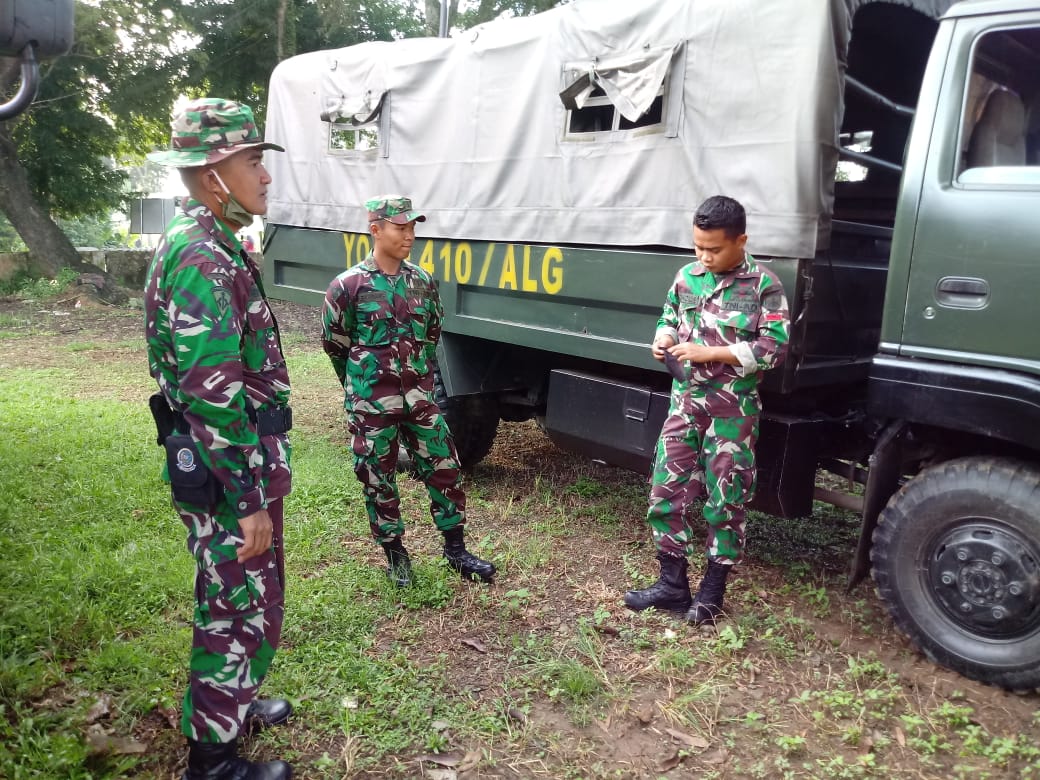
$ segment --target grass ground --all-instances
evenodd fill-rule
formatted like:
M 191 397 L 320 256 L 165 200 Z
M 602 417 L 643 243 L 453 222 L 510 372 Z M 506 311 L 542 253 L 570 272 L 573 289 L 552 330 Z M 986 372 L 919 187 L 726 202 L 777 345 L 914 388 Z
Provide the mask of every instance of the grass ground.
M 530 424 L 504 424 L 490 457 L 467 477 L 471 546 L 497 564 L 501 574 L 492 588 L 463 584 L 443 566 L 421 485 L 400 479 L 419 585 L 401 593 L 385 583 L 344 446 L 337 387 L 306 320 L 288 307 L 280 309 L 294 387 L 294 490 L 287 503 L 288 599 L 284 642 L 264 690 L 292 698 L 297 712 L 290 723 L 244 743 L 249 756 L 287 758 L 302 778 L 961 778 L 1040 777 L 1040 697 L 1014 695 L 968 681 L 927 662 L 895 633 L 869 587 L 845 594 L 843 572 L 857 533 L 855 517 L 821 506 L 812 521 L 752 517 L 750 559 L 731 581 L 731 618 L 715 630 L 694 630 L 667 616 L 624 611 L 620 594 L 653 579 L 653 559 L 644 523 L 645 486 L 639 477 L 563 454 Z M 176 778 L 184 766 L 177 717 L 189 642 L 191 564 L 159 474 L 160 457 L 144 402 L 150 392 L 137 311 L 63 309 L 59 302 L 7 302 L 0 314 L 0 778 Z

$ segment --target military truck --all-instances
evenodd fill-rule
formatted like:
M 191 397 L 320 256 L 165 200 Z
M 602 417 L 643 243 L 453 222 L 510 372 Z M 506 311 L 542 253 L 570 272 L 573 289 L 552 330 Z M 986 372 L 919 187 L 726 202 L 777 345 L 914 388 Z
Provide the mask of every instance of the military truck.
M 373 192 L 405 191 L 427 215 L 411 257 L 437 277 L 446 309 L 437 391 L 465 462 L 472 466 L 488 452 L 500 420 L 537 419 L 560 447 L 645 472 L 668 405 L 670 378 L 648 350 L 666 288 L 690 255 L 692 210 L 704 197 L 721 192 L 739 198 L 749 211 L 749 251 L 778 274 L 791 300 L 792 336 L 788 361 L 765 377 L 756 506 L 777 516 L 809 517 L 817 500 L 859 510 L 863 529 L 850 569 L 850 587 L 871 573 L 894 622 L 933 660 L 972 678 L 1016 690 L 1040 686 L 1040 345 L 1033 316 L 1040 278 L 1040 6 L 1020 0 L 985 0 L 954 5 L 942 0 L 577 0 L 537 16 L 494 22 L 448 39 L 403 40 L 302 55 L 282 63 L 272 75 L 267 133 L 289 151 L 273 157 L 264 263 L 274 296 L 317 304 L 333 274 L 364 259 L 370 248 L 362 200 Z M 820 469 L 842 476 L 855 489 L 841 492 L 816 486 Z

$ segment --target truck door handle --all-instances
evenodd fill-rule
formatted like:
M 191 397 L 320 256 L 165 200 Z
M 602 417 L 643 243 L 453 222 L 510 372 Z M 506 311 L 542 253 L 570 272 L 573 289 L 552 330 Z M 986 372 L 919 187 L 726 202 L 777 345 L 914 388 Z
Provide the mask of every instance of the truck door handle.
M 990 286 L 986 280 L 978 278 L 956 277 L 944 277 L 937 282 L 935 297 L 937 302 L 941 305 L 954 308 L 980 309 L 986 306 L 988 302 L 990 293 Z

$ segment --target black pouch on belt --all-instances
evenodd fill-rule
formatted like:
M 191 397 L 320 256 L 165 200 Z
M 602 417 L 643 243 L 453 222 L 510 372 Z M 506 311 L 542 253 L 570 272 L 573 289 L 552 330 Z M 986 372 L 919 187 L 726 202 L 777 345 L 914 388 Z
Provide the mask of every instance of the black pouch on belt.
M 162 446 L 167 437 L 174 432 L 178 421 L 178 416 L 169 406 L 165 398 L 160 391 L 148 397 L 149 408 L 155 422 L 157 430 L 157 445 Z
M 189 434 L 172 434 L 167 436 L 164 443 L 168 470 L 173 496 L 176 502 L 209 508 L 213 508 L 223 495 L 223 486 L 207 467 L 199 455 L 196 443 Z

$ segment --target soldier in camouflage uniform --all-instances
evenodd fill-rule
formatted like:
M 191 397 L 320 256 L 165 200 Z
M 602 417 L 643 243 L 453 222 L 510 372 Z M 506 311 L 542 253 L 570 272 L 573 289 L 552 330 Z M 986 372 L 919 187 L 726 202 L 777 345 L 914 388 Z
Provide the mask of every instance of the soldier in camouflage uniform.
M 760 407 L 758 384 L 763 372 L 784 360 L 789 336 L 789 317 L 785 294 L 777 278 L 744 251 L 746 218 L 743 206 L 729 197 L 715 196 L 702 203 L 695 214 L 693 237 L 698 260 L 681 268 L 668 292 L 652 347 L 653 357 L 666 362 L 674 376 L 669 414 L 662 428 L 652 472 L 648 516 L 661 568 L 660 579 L 647 589 L 627 592 L 624 603 L 635 611 L 651 607 L 685 613 L 686 620 L 695 624 L 714 623 L 722 613 L 726 579 L 733 565 L 742 559 L 745 540 L 745 506 L 755 488 L 755 454 Z M 707 568 L 696 597 L 692 597 L 687 575 L 687 557 L 695 549 L 688 515 L 691 501 L 704 497 L 703 514 L 708 526 Z
M 413 209 L 410 199 L 398 195 L 375 197 L 365 202 L 374 249 L 364 262 L 338 275 L 328 288 L 324 304 L 322 342 L 345 393 L 345 403 L 357 477 L 362 484 L 372 535 L 386 552 L 389 578 L 400 587 L 412 583 L 411 562 L 401 540 L 404 532 L 396 476 L 399 439 L 411 456 L 417 473 L 428 488 L 432 518 L 445 539 L 444 554 L 450 567 L 467 579 L 491 582 L 496 567 L 466 551 L 464 542 L 465 496 L 460 486 L 460 465 L 453 439 L 434 398 L 434 364 L 443 312 L 435 282 L 425 270 L 407 261 L 415 236 L 415 223 L 427 218 Z
M 284 605 L 283 498 L 290 492 L 289 381 L 277 326 L 265 296 L 259 271 L 236 237 L 236 232 L 266 210 L 266 189 L 271 180 L 262 164 L 263 149 L 284 150 L 261 139 L 249 107 L 229 100 L 205 99 L 190 102 L 173 117 L 171 150 L 149 154 L 151 160 L 178 168 L 189 193 L 162 238 L 150 266 L 145 294 L 146 334 L 150 370 L 162 393 L 152 401 L 167 452 L 166 479 L 172 483 L 174 506 L 187 529 L 188 548 L 196 560 L 194 630 L 188 687 L 184 697 L 181 727 L 190 745 L 185 779 L 279 780 L 291 777 L 291 767 L 283 761 L 253 763 L 237 756 L 237 738 L 241 732 L 283 722 L 292 713 L 288 700 L 255 698 L 280 641 Z

